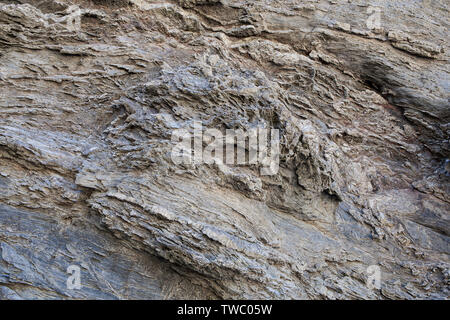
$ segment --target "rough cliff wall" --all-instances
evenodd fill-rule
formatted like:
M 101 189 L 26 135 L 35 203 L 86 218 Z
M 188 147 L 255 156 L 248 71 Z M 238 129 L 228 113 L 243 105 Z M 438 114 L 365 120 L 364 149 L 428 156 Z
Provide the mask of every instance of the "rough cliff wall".
M 189 0 L 169 1 L 127 0 L 0 0 L 0 299 L 38 298 L 165 299 L 187 298 L 368 299 L 445 299 L 449 297 L 450 169 L 448 5 L 447 1 L 362 1 L 287 0 L 281 1 Z M 262 175 L 260 164 L 233 166 L 216 161 L 212 163 L 175 164 L 172 158 L 174 130 L 195 131 L 195 123 L 217 130 L 263 128 L 277 129 L 280 137 L 279 169 L 273 175 Z M 67 284 L 69 266 L 81 268 L 81 288 L 72 289 Z M 380 270 L 380 286 L 367 286 L 368 271 Z

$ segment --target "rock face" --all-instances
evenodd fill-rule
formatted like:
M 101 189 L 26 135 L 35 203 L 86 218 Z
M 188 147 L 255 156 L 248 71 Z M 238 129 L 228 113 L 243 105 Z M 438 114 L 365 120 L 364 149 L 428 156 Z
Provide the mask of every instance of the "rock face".
M 0 299 L 177 299 L 181 298 L 204 299 L 445 299 L 449 298 L 450 262 L 450 143 L 448 3 L 444 1 L 363 1 L 285 0 L 281 1 L 193 0 L 165 1 L 127 0 L 0 0 Z M 261 174 L 261 164 L 232 166 L 221 162 L 175 164 L 172 157 L 174 132 L 181 129 L 194 134 L 196 122 L 206 129 L 228 130 L 277 129 L 280 137 L 279 169 L 271 175 Z M 80 267 L 80 288 L 68 285 L 70 265 Z

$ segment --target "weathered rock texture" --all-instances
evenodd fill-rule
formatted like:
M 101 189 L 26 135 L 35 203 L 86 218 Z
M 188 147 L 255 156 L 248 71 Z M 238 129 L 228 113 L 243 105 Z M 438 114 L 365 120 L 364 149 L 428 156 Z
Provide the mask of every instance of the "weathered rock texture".
M 445 299 L 449 297 L 450 169 L 448 1 L 362 1 L 286 0 L 282 1 L 192 0 L 166 1 L 132 0 L 42 0 L 0 0 L 0 299 L 34 298 L 169 299 L 183 298 L 372 299 Z M 171 160 L 173 129 L 191 129 L 195 119 L 206 128 L 229 129 L 264 127 L 280 129 L 281 142 L 280 172 L 272 176 L 261 176 L 258 166 L 209 165 L 177 166 Z M 367 268 L 373 264 L 381 267 L 381 289 L 366 287 Z M 81 266 L 81 290 L 66 288 L 69 265 Z M 380 8 L 381 22 L 370 30 L 367 23 L 374 11 L 369 6 Z

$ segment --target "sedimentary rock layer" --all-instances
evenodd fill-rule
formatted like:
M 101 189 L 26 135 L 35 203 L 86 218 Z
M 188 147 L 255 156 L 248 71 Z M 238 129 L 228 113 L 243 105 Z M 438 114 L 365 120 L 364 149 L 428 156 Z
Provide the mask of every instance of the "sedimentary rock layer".
M 448 299 L 449 274 L 450 192 L 448 4 L 444 1 L 311 1 L 289 0 L 280 1 L 190 0 L 168 1 L 133 0 L 43 0 L 0 0 L 0 299 L 76 298 L 103 299 L 231 299 Z M 280 169 L 273 175 L 262 175 L 259 164 L 235 166 L 218 162 L 177 165 L 172 161 L 173 131 L 182 129 L 193 133 L 197 122 L 206 130 L 272 128 L 280 131 Z M 67 287 L 67 268 L 73 264 L 81 268 L 81 289 Z M 377 266 L 381 272 L 380 287 L 367 286 L 368 267 Z

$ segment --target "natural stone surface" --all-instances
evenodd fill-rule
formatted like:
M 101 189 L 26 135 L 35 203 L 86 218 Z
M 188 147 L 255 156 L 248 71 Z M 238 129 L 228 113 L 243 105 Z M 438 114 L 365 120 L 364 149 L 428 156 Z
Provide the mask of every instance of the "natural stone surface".
M 125 0 L 0 0 L 0 298 L 193 299 L 241 298 L 314 299 L 445 299 L 449 298 L 450 168 L 448 5 L 445 1 L 362 1 L 286 0 L 281 1 L 189 0 L 175 1 Z M 280 169 L 276 175 L 261 175 L 260 166 L 229 166 L 219 163 L 175 166 L 171 158 L 174 129 L 194 130 L 195 120 L 206 128 L 227 129 L 274 128 L 280 131 L 281 144 Z M 68 266 L 80 265 L 82 289 L 67 289 Z M 366 286 L 368 266 L 381 267 L 381 289 Z M 373 13 L 380 12 L 380 18 L 372 29 Z

